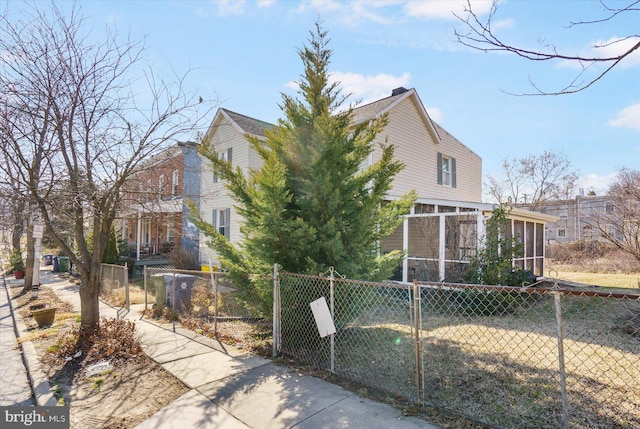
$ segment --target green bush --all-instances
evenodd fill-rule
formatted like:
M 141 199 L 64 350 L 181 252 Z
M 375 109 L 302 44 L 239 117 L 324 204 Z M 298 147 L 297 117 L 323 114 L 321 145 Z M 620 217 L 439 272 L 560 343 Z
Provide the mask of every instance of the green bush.
M 486 290 L 476 289 L 468 289 L 454 292 L 454 300 L 457 305 L 458 312 L 464 315 L 493 316 L 506 315 L 513 314 L 521 307 L 528 304 L 533 298 L 529 294 L 512 291 Z
M 12 272 L 19 271 L 25 271 L 25 265 L 24 260 L 23 260 L 21 251 L 17 249 L 14 249 L 11 255 L 10 261 Z

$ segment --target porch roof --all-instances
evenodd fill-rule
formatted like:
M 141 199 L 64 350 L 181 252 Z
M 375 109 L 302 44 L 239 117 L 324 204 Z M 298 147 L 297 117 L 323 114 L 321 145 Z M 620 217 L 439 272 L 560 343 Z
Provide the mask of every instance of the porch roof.
M 498 204 L 451 200 L 439 199 L 419 198 L 415 203 L 439 206 L 453 207 L 464 210 L 470 210 L 469 209 L 481 212 L 485 215 L 488 215 L 494 211 L 498 206 Z M 533 221 L 545 224 L 548 222 L 555 222 L 559 220 L 559 218 L 551 215 L 513 207 L 511 207 L 509 215 L 507 217 L 510 219 L 529 221 Z
M 151 201 L 131 206 L 122 211 L 122 217 L 128 217 L 139 213 L 143 214 L 156 213 L 158 214 L 163 213 L 182 213 L 183 209 L 183 198 L 170 198 L 172 199 L 167 199 Z

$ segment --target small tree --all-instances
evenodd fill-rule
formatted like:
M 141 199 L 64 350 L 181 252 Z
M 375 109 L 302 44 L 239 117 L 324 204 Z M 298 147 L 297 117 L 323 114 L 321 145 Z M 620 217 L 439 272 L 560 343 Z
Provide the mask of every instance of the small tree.
M 206 140 L 201 143 L 202 154 L 210 160 L 217 175 L 226 181 L 226 187 L 237 203 L 236 208 L 243 219 L 242 228 L 243 242 L 236 247 L 204 220 L 197 218 L 197 225 L 207 236 L 236 283 L 254 287 L 250 275 L 271 273 L 274 262 L 280 264 L 285 270 L 302 273 L 322 273 L 332 266 L 341 274 L 356 278 L 387 279 L 403 255 L 397 251 L 384 255 L 380 254 L 379 242 L 401 223 L 403 214 L 407 214 L 416 196 L 412 193 L 397 201 L 385 202 L 384 198 L 396 174 L 403 168 L 403 164 L 393 158 L 394 146 L 381 144 L 379 160 L 365 169 L 361 167 L 374 150 L 376 137 L 388 121 L 386 116 L 352 127 L 352 109 L 338 110 L 344 100 L 336 83 L 330 83 L 328 67 L 331 55 L 326 34 L 317 23 L 315 33 L 311 33 L 310 46 L 298 51 L 304 66 L 304 78 L 298 82 L 300 99 L 283 95 L 282 109 L 286 117 L 272 130 L 265 130 L 266 142 L 248 136 L 250 144 L 263 161 L 263 166 L 246 176 L 239 168 L 233 169 L 230 163 L 218 157 L 215 148 Z M 270 295 L 266 285 L 262 295 L 267 302 Z
M 495 285 L 520 285 L 521 275 L 513 271 L 513 260 L 523 255 L 523 248 L 519 238 L 507 234 L 507 219 L 510 209 L 508 205 L 503 204 L 493 210 L 491 217 L 486 222 L 485 235 L 482 239 L 484 243 L 471 262 L 468 270 L 463 279 L 468 283 Z
M 503 160 L 501 174 L 487 175 L 487 191 L 501 204 L 509 202 L 513 204 L 523 203 L 527 204 L 530 210 L 535 211 L 545 202 L 551 200 L 566 199 L 572 196 L 578 176 L 570 161 L 565 154 L 546 150 L 542 154 L 536 155 L 532 154 L 519 159 L 513 158 Z
M 640 171 L 623 168 L 618 173 L 616 181 L 611 185 L 606 196 L 599 205 L 583 213 L 584 220 L 597 229 L 599 236 L 623 251 L 633 256 L 636 260 L 640 261 Z
M 102 263 L 111 264 L 119 264 L 119 252 L 117 235 L 116 231 L 114 227 L 112 227 L 103 256 Z
M 493 210 L 491 217 L 486 221 L 485 235 L 482 239 L 483 245 L 472 259 L 468 269 L 463 275 L 463 279 L 466 283 L 488 285 L 513 286 L 524 286 L 529 279 L 530 273 L 523 270 L 513 270 L 513 260 L 523 255 L 523 247 L 520 243 L 521 239 L 508 234 L 507 226 L 510 209 L 508 205 L 503 204 Z M 488 291 L 472 289 L 455 292 L 454 294 L 460 310 L 464 314 L 487 315 L 497 315 L 513 313 L 526 301 L 535 298 L 517 292 L 509 291 Z

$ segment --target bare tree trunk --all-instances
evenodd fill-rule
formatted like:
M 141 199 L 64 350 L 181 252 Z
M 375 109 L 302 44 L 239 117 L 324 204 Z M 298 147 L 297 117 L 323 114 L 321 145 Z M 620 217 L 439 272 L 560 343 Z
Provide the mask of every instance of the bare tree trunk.
M 81 327 L 79 342 L 81 342 L 98 329 L 99 325 L 99 295 L 100 285 L 99 270 L 92 270 L 90 271 L 82 270 L 81 275 L 80 297 L 81 303 L 81 318 L 82 322 Z
M 11 231 L 12 239 L 12 248 L 15 250 L 21 250 L 21 239 L 24 232 L 25 208 L 26 204 L 22 196 L 18 195 L 14 195 L 15 198 L 11 205 L 12 209 L 12 233 Z
M 27 228 L 27 254 L 25 266 L 25 272 L 24 285 L 21 293 L 29 292 L 32 288 L 33 278 L 34 256 L 33 224 L 31 223 Z

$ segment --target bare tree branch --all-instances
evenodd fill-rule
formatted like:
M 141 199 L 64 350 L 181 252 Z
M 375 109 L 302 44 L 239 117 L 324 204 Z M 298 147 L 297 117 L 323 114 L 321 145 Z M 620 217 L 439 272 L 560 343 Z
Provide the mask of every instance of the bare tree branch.
M 20 20 L 9 16 L 10 3 L 0 17 L 0 132 L 3 142 L 0 152 L 10 163 L 15 178 L 28 191 L 29 197 L 43 216 L 48 234 L 71 259 L 81 276 L 82 332 L 95 328 L 99 322 L 98 303 L 99 283 L 98 270 L 118 208 L 124 183 L 153 154 L 174 143 L 176 138 L 193 138 L 212 109 L 211 103 L 202 104 L 196 94 L 185 89 L 189 72 L 168 79 L 160 78 L 152 68 L 147 69 L 144 81 L 140 77 L 146 50 L 144 43 L 118 39 L 117 35 L 110 33 L 100 43 L 91 40 L 79 7 L 74 3 L 67 12 L 53 2 L 49 10 L 40 9 L 37 3 L 27 5 L 20 12 Z M 67 237 L 70 229 L 73 233 L 74 249 Z M 142 98 L 139 93 L 142 84 L 147 84 Z
M 499 203 L 526 204 L 529 209 L 535 211 L 545 202 L 551 200 L 571 198 L 578 176 L 567 156 L 561 153 L 550 151 L 544 151 L 541 155 L 529 155 L 521 159 L 512 158 L 503 160 L 501 176 L 487 175 L 488 191 Z
M 508 52 L 531 61 L 548 61 L 563 60 L 580 64 L 581 70 L 571 82 L 559 90 L 550 91 L 542 89 L 529 78 L 529 82 L 536 92 L 515 95 L 560 95 L 577 93 L 592 86 L 604 77 L 630 55 L 640 49 L 640 34 L 628 35 L 618 40 L 593 46 L 595 49 L 607 47 L 630 40 L 636 42 L 618 54 L 604 56 L 571 54 L 561 52 L 554 44 L 545 44 L 538 50 L 515 46 L 498 37 L 492 29 L 492 25 L 498 10 L 498 0 L 494 0 L 487 18 L 483 20 L 472 9 L 470 0 L 468 0 L 465 9 L 466 16 L 455 15 L 465 25 L 465 32 L 454 29 L 454 33 L 459 43 L 470 48 L 484 52 Z M 602 19 L 570 23 L 569 27 L 576 25 L 589 24 L 595 24 L 611 20 L 623 13 L 632 13 L 640 11 L 637 6 L 640 2 L 639 0 L 635 0 L 620 8 L 612 8 L 608 6 L 601 0 L 600 2 L 610 14 Z M 583 80 L 586 71 L 590 71 L 595 64 L 604 64 L 606 68 Z

